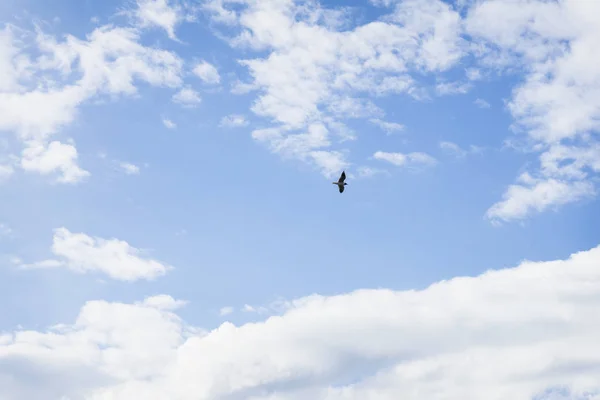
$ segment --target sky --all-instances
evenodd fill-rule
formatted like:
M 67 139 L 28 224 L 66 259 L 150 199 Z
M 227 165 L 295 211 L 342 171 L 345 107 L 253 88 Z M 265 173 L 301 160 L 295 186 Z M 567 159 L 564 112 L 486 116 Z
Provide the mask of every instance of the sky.
M 0 398 L 8 400 L 147 400 L 446 399 L 600 399 L 600 228 L 600 67 L 600 2 L 573 0 L 365 0 L 360 2 L 291 0 L 54 0 L 5 0 L 0 3 L 0 302 Z M 348 176 L 343 194 L 332 184 L 344 170 Z

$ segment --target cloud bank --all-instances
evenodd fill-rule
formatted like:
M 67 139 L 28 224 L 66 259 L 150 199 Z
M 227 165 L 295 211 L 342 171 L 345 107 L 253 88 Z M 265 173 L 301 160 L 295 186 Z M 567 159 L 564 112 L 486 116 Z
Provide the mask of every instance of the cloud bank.
M 163 294 L 132 304 L 98 300 L 85 303 L 74 322 L 51 327 L 46 331 L 9 331 L 0 337 L 0 398 L 46 399 L 51 398 L 126 400 L 131 398 L 184 400 L 191 399 L 328 399 L 499 399 L 531 400 L 535 395 L 566 389 L 574 396 L 600 392 L 600 353 L 598 349 L 600 297 L 596 292 L 600 281 L 600 246 L 562 260 L 542 262 L 526 261 L 514 268 L 492 270 L 475 277 L 459 277 L 434 284 L 423 290 L 398 291 L 383 289 L 365 289 L 334 296 L 313 295 L 287 302 L 283 312 L 258 321 L 237 326 L 229 322 L 209 331 L 189 325 L 174 312 L 186 303 Z

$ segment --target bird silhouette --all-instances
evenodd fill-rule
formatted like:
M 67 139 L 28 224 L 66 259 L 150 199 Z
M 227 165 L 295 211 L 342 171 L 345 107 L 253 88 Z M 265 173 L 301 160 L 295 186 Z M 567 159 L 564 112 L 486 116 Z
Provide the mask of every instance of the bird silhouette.
M 345 188 L 345 185 L 347 185 L 347 183 L 345 183 L 346 176 L 345 171 L 343 171 L 338 181 L 336 182 L 332 182 L 332 183 L 337 185 L 340 193 L 343 193 Z

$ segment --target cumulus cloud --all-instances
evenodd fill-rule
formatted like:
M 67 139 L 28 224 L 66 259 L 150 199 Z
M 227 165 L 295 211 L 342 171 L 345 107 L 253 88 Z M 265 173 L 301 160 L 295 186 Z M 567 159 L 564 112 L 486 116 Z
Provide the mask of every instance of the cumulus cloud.
M 181 105 L 186 108 L 192 108 L 197 106 L 201 101 L 200 95 L 196 91 L 189 87 L 184 87 L 172 96 L 172 101 Z
M 45 175 L 49 174 L 58 170 L 61 171 L 61 175 L 57 178 L 57 182 L 68 183 L 75 183 L 79 182 L 91 174 L 77 165 L 78 154 L 76 148 L 71 144 L 64 144 L 57 141 L 50 142 L 46 147 L 43 142 L 37 141 L 31 141 L 26 143 L 26 147 L 22 152 L 21 167 L 27 171 L 33 171 Z
M 323 124 L 333 131 L 330 125 L 346 118 L 366 118 L 383 121 L 384 113 L 371 99 L 393 93 L 428 99 L 422 74 L 432 74 L 435 80 L 434 90 L 439 95 L 465 93 L 486 76 L 505 71 L 525 73 L 524 80 L 513 91 L 507 106 L 515 120 L 514 128 L 526 134 L 535 150 L 545 154 L 553 146 L 579 140 L 593 147 L 596 143 L 600 117 L 600 81 L 593 57 L 600 42 L 600 30 L 597 23 L 598 5 L 593 2 L 566 1 L 562 2 L 497 0 L 481 2 L 463 1 L 454 6 L 438 0 L 416 1 L 372 1 L 374 5 L 387 8 L 389 12 L 377 21 L 352 26 L 343 12 L 323 8 L 315 3 L 300 6 L 292 2 L 280 1 L 210 0 L 203 7 L 215 21 L 238 33 L 228 39 L 230 46 L 263 52 L 259 57 L 240 61 L 250 74 L 249 82 L 238 82 L 233 90 L 237 93 L 258 92 L 251 109 L 256 115 L 269 119 L 279 134 L 269 136 L 278 142 L 283 137 L 294 137 L 293 143 L 299 147 L 295 155 L 308 162 L 314 159 L 301 149 L 344 152 L 333 139 L 323 140 L 319 149 L 301 140 L 311 138 L 304 134 L 310 125 Z M 573 188 L 575 195 L 554 197 L 560 205 L 580 199 L 583 186 L 595 185 L 590 176 L 580 183 L 562 177 L 566 188 Z M 464 78 L 449 80 L 441 74 L 456 66 L 467 55 L 475 62 L 464 70 Z M 560 177 L 544 174 L 541 170 L 531 172 L 537 179 L 558 181 Z M 518 214 L 520 219 L 545 208 L 524 206 L 527 212 Z M 474 101 L 478 107 L 488 108 L 490 104 L 481 98 Z M 522 192 L 509 189 L 506 194 Z
M 600 126 L 600 72 L 592 59 L 600 49 L 600 26 L 596 17 L 600 11 L 600 4 L 592 2 L 564 1 L 560 2 L 495 0 L 476 4 L 468 11 L 464 26 L 479 44 L 478 56 L 485 65 L 498 69 L 521 68 L 526 74 L 523 82 L 514 89 L 508 107 L 516 122 L 515 128 L 527 135 L 536 151 L 542 151 L 540 162 L 557 147 L 582 141 L 592 148 L 597 146 L 597 133 Z M 523 219 L 534 213 L 577 201 L 595 192 L 593 179 L 556 175 L 543 168 L 537 171 L 531 171 L 535 183 L 510 185 L 504 195 L 504 199 L 491 207 L 487 214 L 490 218 Z M 571 154 L 585 154 L 574 150 Z M 564 162 L 572 161 L 565 157 Z
M 176 26 L 183 21 L 187 19 L 186 15 L 182 6 L 177 3 L 176 0 L 136 0 L 136 7 L 124 12 L 134 19 L 136 25 L 142 28 L 158 28 L 162 29 L 167 33 L 168 37 L 174 40 L 178 40 L 175 33 Z
M 600 356 L 596 349 L 600 326 L 593 314 L 600 306 L 595 287 L 600 283 L 600 246 L 562 260 L 542 262 L 525 261 L 515 268 L 492 270 L 475 277 L 460 277 L 436 283 L 423 290 L 397 291 L 385 289 L 365 289 L 333 296 L 314 295 L 288 302 L 280 314 L 238 326 L 228 322 L 208 331 L 189 325 L 175 313 L 177 300 L 162 294 L 134 304 L 90 300 L 81 309 L 74 323 L 56 325 L 44 332 L 19 330 L 0 337 L 0 397 L 10 399 L 18 397 L 33 399 L 51 398 L 128 399 L 277 399 L 408 399 L 489 398 L 527 400 L 563 387 L 573 396 L 599 391 Z
M 23 169 L 44 174 L 58 173 L 57 182 L 77 183 L 90 174 L 77 165 L 77 152 L 72 141 L 67 144 L 50 138 L 75 119 L 78 109 L 84 102 L 102 95 L 116 96 L 137 94 L 136 81 L 144 81 L 155 86 L 176 87 L 181 85 L 181 60 L 171 52 L 141 45 L 138 30 L 112 26 L 102 26 L 95 29 L 82 40 L 70 34 L 58 39 L 39 30 L 33 33 L 6 27 L 0 31 L 0 71 L 3 75 L 0 91 L 0 130 L 14 132 L 24 145 L 21 163 Z
M 346 150 L 337 146 L 348 138 L 343 136 L 338 143 L 329 137 L 334 125 L 340 126 L 346 118 L 384 118 L 383 111 L 368 97 L 400 94 L 417 98 L 426 97 L 415 79 L 423 74 L 446 71 L 458 62 L 466 50 L 460 35 L 460 15 L 443 1 L 435 0 L 419 1 L 411 0 L 396 4 L 383 19 L 348 29 L 344 12 L 324 8 L 313 2 L 299 4 L 271 0 L 259 2 L 232 0 L 210 0 L 203 7 L 215 21 L 237 29 L 237 34 L 227 39 L 232 47 L 260 51 L 266 55 L 239 61 L 250 73 L 250 82 L 239 82 L 234 89 L 236 93 L 258 92 L 251 109 L 257 115 L 275 124 L 260 131 L 278 134 L 252 135 L 276 152 L 283 140 L 296 149 L 286 153 L 307 162 L 331 165 L 345 163 Z M 315 125 L 327 126 L 326 136 L 317 145 L 305 132 Z M 321 168 L 324 174 L 329 174 L 332 167 Z
M 204 82 L 208 84 L 216 84 L 220 83 L 220 75 L 218 71 L 215 66 L 211 64 L 206 61 L 202 60 L 195 65 L 192 72 Z
M 51 259 L 20 266 L 26 269 L 53 268 L 63 267 L 78 273 L 88 273 L 92 272 L 103 273 L 113 279 L 125 281 L 133 281 L 142 279 L 151 280 L 166 274 L 172 267 L 155 260 L 140 256 L 140 250 L 119 239 L 106 239 L 95 237 L 91 237 L 83 233 L 73 233 L 63 227 L 55 230 L 53 240 L 52 251 L 59 259 Z
M 385 8 L 380 19 L 358 25 L 346 11 L 321 7 L 318 2 L 298 3 L 291 1 L 207 0 L 201 6 L 215 22 L 225 27 L 227 33 L 219 34 L 233 47 L 254 55 L 237 61 L 248 73 L 248 80 L 236 82 L 233 92 L 255 95 L 251 111 L 271 124 L 264 128 L 274 135 L 252 135 L 275 152 L 284 138 L 291 138 L 281 156 L 304 160 L 326 174 L 350 162 L 344 142 L 357 136 L 344 123 L 346 119 L 366 118 L 387 131 L 401 131 L 385 121 L 385 113 L 377 104 L 377 99 L 392 94 L 427 100 L 431 88 L 437 94 L 464 93 L 484 78 L 503 71 L 524 73 L 524 79 L 513 89 L 507 106 L 515 121 L 514 130 L 524 133 L 541 158 L 557 146 L 573 146 L 573 153 L 580 154 L 577 146 L 593 148 L 597 144 L 600 115 L 600 81 L 593 57 L 597 52 L 600 35 L 596 16 L 599 10 L 596 2 L 564 2 L 497 0 L 481 2 L 463 1 L 453 4 L 439 0 L 373 1 L 374 6 Z M 80 105 L 101 95 L 134 95 L 137 81 L 180 89 L 172 99 L 189 108 L 201 102 L 198 93 L 189 87 L 182 87 L 181 70 L 183 62 L 173 53 L 140 44 L 140 28 L 159 27 L 174 39 L 176 25 L 189 18 L 186 2 L 162 0 L 135 0 L 135 7 L 128 11 L 134 22 L 134 27 L 99 26 L 84 38 L 51 36 L 40 31 L 23 35 L 21 30 L 5 27 L 0 32 L 0 129 L 15 132 L 24 144 L 22 168 L 44 174 L 58 174 L 57 182 L 78 182 L 90 174 L 78 165 L 73 142 L 50 138 L 75 119 Z M 528 172 L 540 181 L 559 181 L 581 193 L 582 185 L 596 187 L 593 173 L 578 179 L 550 174 L 541 166 Z M 200 59 L 191 70 L 208 85 L 221 83 L 221 75 L 214 65 Z M 306 132 L 317 124 L 326 127 L 326 136 L 317 146 Z M 444 73 L 460 66 L 465 76 L 449 79 Z M 10 176 L 14 166 L 0 165 L 0 178 Z M 545 207 L 527 207 L 522 219 Z M 582 197 L 574 195 L 553 205 L 568 204 Z M 61 150 L 50 157 L 50 143 Z M 462 67 L 465 57 L 474 62 L 466 68 Z M 481 107 L 489 106 L 481 98 L 474 102 Z M 588 164 L 582 171 L 598 172 Z M 504 195 L 522 192 L 509 189 Z

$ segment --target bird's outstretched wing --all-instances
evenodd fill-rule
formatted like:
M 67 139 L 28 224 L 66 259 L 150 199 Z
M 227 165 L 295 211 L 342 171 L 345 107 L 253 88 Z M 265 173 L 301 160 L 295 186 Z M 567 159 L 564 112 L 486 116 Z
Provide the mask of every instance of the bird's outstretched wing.
M 338 182 L 343 183 L 345 181 L 346 177 L 345 171 L 343 171 L 340 177 Z
M 344 192 L 345 186 L 341 185 L 338 185 L 339 192 L 342 193 Z

